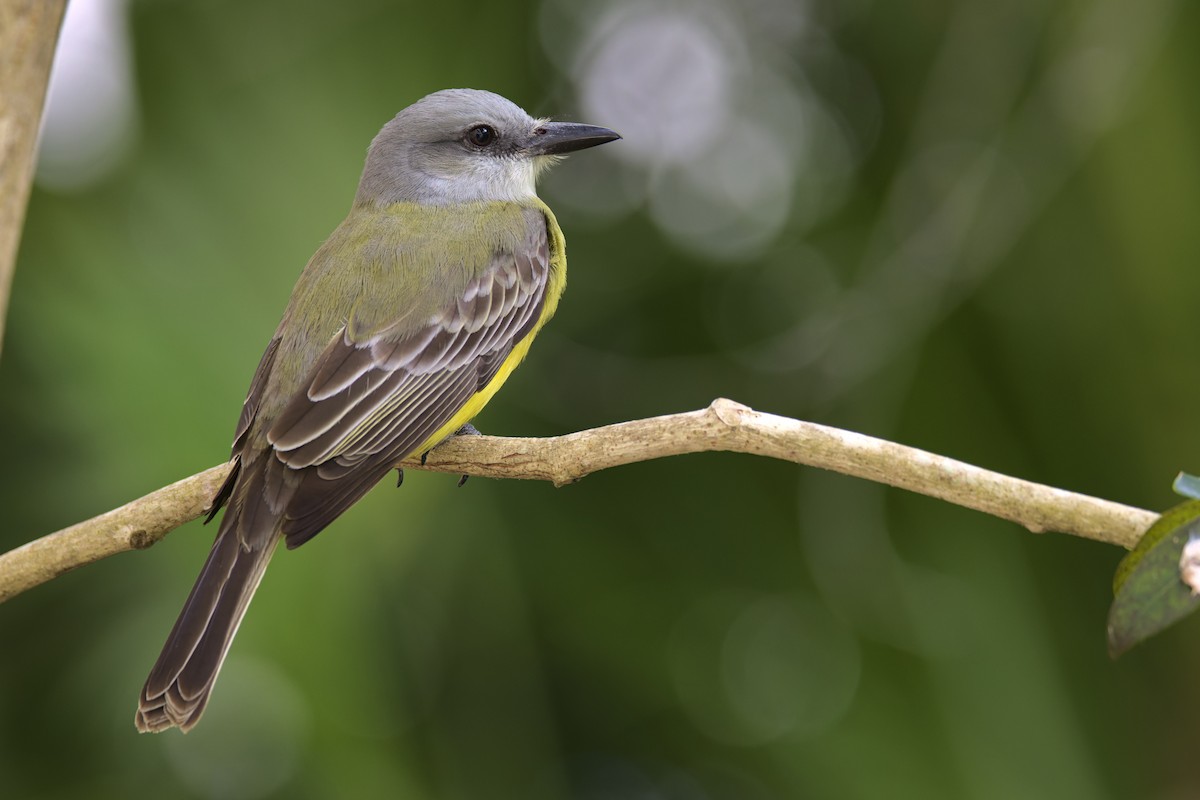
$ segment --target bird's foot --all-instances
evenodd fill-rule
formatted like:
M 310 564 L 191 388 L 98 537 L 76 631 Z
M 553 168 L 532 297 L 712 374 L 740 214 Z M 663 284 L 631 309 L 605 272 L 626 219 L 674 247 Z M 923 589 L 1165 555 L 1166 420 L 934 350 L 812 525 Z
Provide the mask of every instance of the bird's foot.
M 478 436 L 482 435 L 480 431 L 470 423 L 466 423 L 453 435 L 458 436 Z M 462 474 L 457 485 L 460 489 L 465 484 L 470 476 L 466 474 Z
M 483 435 L 476 427 L 467 422 L 451 436 L 478 436 Z M 421 454 L 420 459 L 421 466 L 425 466 L 431 449 Z M 463 474 L 458 483 L 459 487 L 463 486 L 470 476 Z

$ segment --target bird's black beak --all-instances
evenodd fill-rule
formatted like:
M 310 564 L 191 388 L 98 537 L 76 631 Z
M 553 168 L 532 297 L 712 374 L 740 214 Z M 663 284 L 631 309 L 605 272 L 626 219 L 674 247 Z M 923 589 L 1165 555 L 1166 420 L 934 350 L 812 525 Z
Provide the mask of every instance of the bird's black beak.
M 621 139 L 620 135 L 613 131 L 603 127 L 584 124 L 564 122 L 546 122 L 539 126 L 529 138 L 526 150 L 529 155 L 556 155 L 568 153 L 592 147 L 616 140 Z

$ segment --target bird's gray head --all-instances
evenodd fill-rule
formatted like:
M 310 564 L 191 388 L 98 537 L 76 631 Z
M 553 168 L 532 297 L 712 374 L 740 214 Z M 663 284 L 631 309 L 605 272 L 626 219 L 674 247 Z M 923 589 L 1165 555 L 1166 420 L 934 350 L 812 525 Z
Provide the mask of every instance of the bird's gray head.
M 371 143 L 355 203 L 384 205 L 404 201 L 435 205 L 479 201 L 521 201 L 535 196 L 535 179 L 539 172 L 563 154 L 618 139 L 619 134 L 602 127 L 535 119 L 509 100 L 490 92 L 468 89 L 454 89 L 435 92 L 404 109 L 384 126 Z

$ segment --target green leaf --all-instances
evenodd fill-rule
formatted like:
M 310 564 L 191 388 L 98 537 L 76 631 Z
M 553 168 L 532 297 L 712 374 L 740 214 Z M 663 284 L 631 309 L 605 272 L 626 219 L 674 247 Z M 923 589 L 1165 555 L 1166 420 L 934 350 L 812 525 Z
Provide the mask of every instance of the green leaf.
M 1114 575 L 1113 591 L 1115 596 L 1119 593 L 1124 583 L 1140 560 L 1162 540 L 1179 528 L 1200 516 L 1200 500 L 1192 500 L 1180 504 L 1163 513 L 1141 538 L 1135 546 L 1120 562 Z
M 1114 576 L 1114 601 L 1109 613 L 1108 638 L 1110 656 L 1115 658 L 1142 641 L 1168 627 L 1200 607 L 1200 599 L 1180 579 L 1179 563 L 1182 550 L 1191 535 L 1200 536 L 1200 500 L 1190 500 L 1165 512 L 1145 534 L 1134 549 L 1122 560 Z
M 1200 477 L 1186 473 L 1180 471 L 1175 480 L 1173 486 L 1173 490 L 1179 495 L 1193 499 L 1200 500 Z

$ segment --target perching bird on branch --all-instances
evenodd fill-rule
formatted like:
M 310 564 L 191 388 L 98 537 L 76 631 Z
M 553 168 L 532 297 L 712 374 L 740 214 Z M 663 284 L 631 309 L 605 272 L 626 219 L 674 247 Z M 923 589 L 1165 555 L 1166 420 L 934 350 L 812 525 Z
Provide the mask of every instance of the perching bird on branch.
M 143 732 L 195 726 L 203 712 L 231 642 L 279 540 L 297 548 L 330 524 L 407 456 L 424 452 L 461 428 L 482 409 L 525 356 L 534 337 L 556 309 L 565 281 L 564 238 L 552 212 L 535 194 L 535 177 L 561 155 L 621 138 L 608 128 L 535 119 L 501 96 L 477 90 L 448 90 L 431 94 L 400 112 L 372 141 L 351 212 L 308 263 L 254 375 L 235 433 L 231 474 L 214 498 L 209 519 L 227 505 L 214 545 L 141 694 L 135 725 Z

